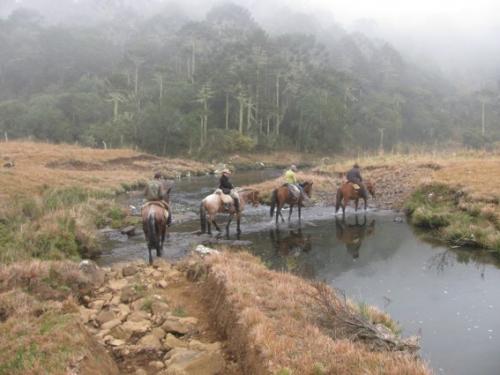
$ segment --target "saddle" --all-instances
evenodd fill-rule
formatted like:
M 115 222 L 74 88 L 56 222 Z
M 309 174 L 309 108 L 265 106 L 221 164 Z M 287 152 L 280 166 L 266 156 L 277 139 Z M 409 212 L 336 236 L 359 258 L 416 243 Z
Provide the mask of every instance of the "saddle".
M 354 189 L 355 190 L 357 191 L 361 189 L 360 185 L 357 184 L 352 182 L 348 182 Z
M 215 194 L 219 195 L 220 198 L 226 210 L 230 210 L 231 206 L 235 205 L 234 204 L 234 201 L 232 196 L 230 195 L 235 192 L 234 188 L 230 193 L 231 194 L 226 194 L 221 190 L 223 189 L 217 189 L 215 192 Z
M 296 185 L 292 184 L 286 184 L 287 188 L 288 186 L 289 191 L 291 194 L 295 199 L 299 199 L 300 195 L 301 195 L 301 191 L 300 190 Z
M 169 214 L 169 209 L 170 211 L 169 205 L 168 203 L 162 200 L 160 201 L 157 200 L 153 201 L 147 201 L 147 202 L 143 204 L 142 209 L 144 209 L 152 205 L 162 208 L 164 213 L 165 219 L 168 220 Z

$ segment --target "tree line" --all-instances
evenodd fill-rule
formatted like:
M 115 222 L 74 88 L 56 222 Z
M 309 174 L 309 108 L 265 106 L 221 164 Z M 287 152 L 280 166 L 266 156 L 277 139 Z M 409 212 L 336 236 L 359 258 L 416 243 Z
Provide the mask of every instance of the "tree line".
M 478 92 L 462 92 L 439 74 L 405 61 L 398 52 L 388 44 L 358 33 L 337 32 L 320 34 L 286 33 L 272 36 L 256 23 L 247 9 L 231 3 L 213 7 L 202 20 L 193 20 L 173 6 L 146 17 L 118 5 L 112 9 L 112 16 L 87 24 L 47 22 L 42 14 L 29 8 L 18 8 L 0 22 L 0 131 L 8 138 L 29 137 L 56 142 L 75 142 L 92 147 L 135 147 L 162 155 L 187 154 L 197 156 L 240 151 L 290 149 L 305 152 L 344 152 L 384 148 L 388 150 L 410 144 L 460 143 L 470 147 L 483 147 L 499 139 L 500 110 L 497 85 Z

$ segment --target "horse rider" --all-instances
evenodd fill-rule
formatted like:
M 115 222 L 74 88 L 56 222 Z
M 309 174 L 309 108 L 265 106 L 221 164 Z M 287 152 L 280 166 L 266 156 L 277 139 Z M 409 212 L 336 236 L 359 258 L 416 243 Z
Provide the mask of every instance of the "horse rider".
M 165 213 L 167 217 L 167 225 L 170 226 L 172 222 L 172 214 L 169 203 L 165 199 L 165 195 L 168 190 L 166 185 L 166 181 L 164 181 L 160 172 L 156 172 L 154 175 L 154 178 L 147 183 L 144 194 L 145 195 L 146 203 L 145 205 L 152 204 L 156 204 L 164 209 Z
M 347 172 L 346 177 L 348 182 L 359 186 L 359 191 L 362 197 L 366 199 L 368 198 L 367 192 L 365 187 L 363 181 L 358 163 L 355 163 L 351 169 Z
M 296 175 L 297 170 L 298 172 L 296 165 L 292 164 L 289 169 L 285 171 L 284 178 L 286 185 L 293 187 L 290 190 L 297 200 L 301 195 L 304 201 L 308 199 L 306 195 L 304 194 L 303 187 L 299 184 Z M 297 191 L 298 188 L 298 193 Z
M 234 205 L 236 212 L 239 212 L 240 207 L 239 196 L 235 190 L 233 184 L 230 182 L 229 177 L 231 173 L 229 169 L 225 168 L 222 172 L 222 174 L 219 181 L 219 189 L 221 189 L 224 194 L 228 195 L 233 199 Z

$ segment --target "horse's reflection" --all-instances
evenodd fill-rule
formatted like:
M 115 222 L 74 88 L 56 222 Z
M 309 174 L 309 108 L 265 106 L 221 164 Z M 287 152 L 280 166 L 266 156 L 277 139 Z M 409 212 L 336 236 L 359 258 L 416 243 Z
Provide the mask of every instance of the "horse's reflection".
M 291 230 L 287 233 L 278 229 L 270 230 L 270 239 L 276 254 L 280 260 L 283 269 L 287 271 L 293 272 L 307 278 L 314 278 L 314 270 L 312 265 L 302 255 L 311 252 L 312 246 L 311 235 L 304 235 L 301 229 Z
M 355 224 L 349 224 L 344 218 L 340 220 L 336 216 L 335 220 L 336 228 L 336 238 L 346 245 L 347 252 L 351 255 L 353 259 L 359 258 L 359 251 L 361 247 L 363 239 L 373 234 L 375 229 L 375 218 L 367 225 L 367 219 L 365 214 L 361 223 L 359 222 L 358 215 L 355 215 Z
M 298 256 L 304 252 L 309 252 L 311 249 L 311 235 L 304 236 L 301 229 L 293 230 L 289 231 L 288 235 L 283 235 L 284 233 L 278 229 L 274 229 L 270 231 L 271 241 L 276 253 L 282 256 Z

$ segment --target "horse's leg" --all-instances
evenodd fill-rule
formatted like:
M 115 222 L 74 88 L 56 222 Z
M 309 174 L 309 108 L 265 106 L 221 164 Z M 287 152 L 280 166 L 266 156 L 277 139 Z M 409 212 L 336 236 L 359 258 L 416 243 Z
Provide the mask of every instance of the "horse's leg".
M 213 220 L 211 215 L 208 215 L 207 220 L 207 231 L 208 235 L 211 235 L 212 234 L 211 230 L 211 226 L 212 220 Z
M 241 215 L 239 212 L 236 217 L 237 219 L 237 233 L 239 237 L 239 234 L 241 234 L 240 221 L 241 223 Z
M 149 264 L 151 265 L 153 264 L 152 249 L 148 244 L 149 260 Z
M 292 203 L 290 206 L 289 216 L 288 217 L 288 222 L 290 222 L 292 214 L 293 208 L 294 207 Z M 299 209 L 300 211 L 300 207 L 299 205 Z
M 301 204 L 301 202 L 299 202 L 298 206 L 298 210 L 299 224 L 301 223 L 301 207 L 302 209 Z
M 161 229 L 161 238 L 159 246 L 159 249 L 157 249 L 157 256 L 160 257 L 162 256 L 162 254 L 164 243 L 166 231 L 166 224 L 163 224 L 163 226 Z
M 357 213 L 359 201 L 359 198 L 356 198 L 355 201 L 355 210 Z
M 364 198 L 364 209 L 366 212 L 367 208 L 367 200 L 364 196 L 363 200 Z
M 226 225 L 226 234 L 229 238 L 229 231 L 230 225 L 234 216 L 234 214 L 230 214 L 229 219 Z
M 221 232 L 221 230 L 217 223 L 216 224 L 215 218 L 215 216 L 212 220 L 212 224 L 213 223 L 215 227 L 218 232 Z
M 279 210 L 278 211 L 283 223 L 285 222 L 285 220 L 282 213 L 282 208 L 284 207 L 284 203 L 279 206 Z

